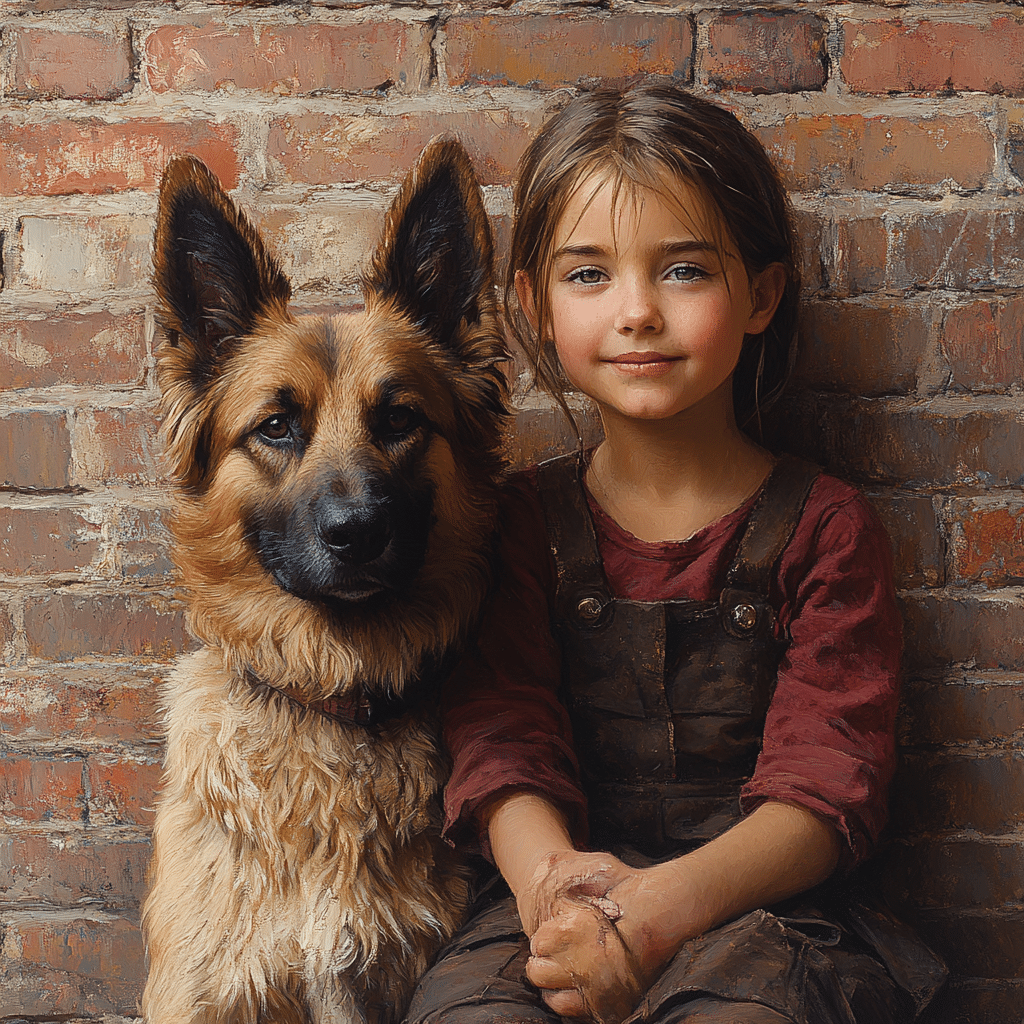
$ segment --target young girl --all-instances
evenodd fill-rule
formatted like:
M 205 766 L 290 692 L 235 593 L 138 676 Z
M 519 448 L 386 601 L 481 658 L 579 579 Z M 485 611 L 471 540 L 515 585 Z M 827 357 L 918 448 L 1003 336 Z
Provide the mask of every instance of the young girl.
M 851 870 L 868 855 L 884 823 L 887 786 L 892 776 L 900 637 L 887 537 L 859 492 L 797 460 L 777 459 L 756 443 L 761 413 L 784 384 L 795 333 L 799 279 L 788 201 L 759 143 L 726 111 L 668 86 L 581 95 L 545 126 L 521 162 L 506 294 L 516 330 L 545 384 L 561 397 L 563 378 L 595 402 L 605 438 L 594 450 L 543 464 L 512 479 L 505 506 L 501 578 L 476 645 L 456 672 L 445 697 L 445 731 L 454 765 L 446 797 L 447 835 L 493 860 L 511 891 L 492 884 L 473 919 L 423 980 L 408 1019 L 419 1022 L 545 1022 L 568 1018 L 839 1024 L 910 1021 L 942 981 L 942 965 L 882 911 L 853 895 Z

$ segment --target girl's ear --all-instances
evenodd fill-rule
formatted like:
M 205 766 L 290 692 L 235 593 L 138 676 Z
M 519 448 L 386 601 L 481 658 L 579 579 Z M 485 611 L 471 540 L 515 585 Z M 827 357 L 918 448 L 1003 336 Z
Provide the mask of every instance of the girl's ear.
M 745 333 L 753 335 L 759 334 L 767 329 L 784 294 L 788 276 L 785 266 L 780 263 L 773 263 L 752 278 L 750 285 L 750 293 L 752 308 Z
M 520 270 L 515 273 L 515 287 L 520 306 L 533 330 L 537 332 L 538 324 L 532 282 L 526 271 Z

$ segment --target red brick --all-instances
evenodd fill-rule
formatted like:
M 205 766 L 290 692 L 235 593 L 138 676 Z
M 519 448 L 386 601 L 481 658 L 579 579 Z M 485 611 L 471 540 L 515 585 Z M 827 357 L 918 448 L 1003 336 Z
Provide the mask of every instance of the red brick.
M 145 871 L 151 852 L 151 843 L 142 837 L 130 838 L 124 836 L 124 828 L 116 831 L 91 828 L 83 833 L 62 831 L 59 835 L 43 834 L 10 834 L 0 837 L 0 896 L 9 903 L 17 901 L 61 907 L 81 906 L 82 902 L 101 900 L 107 908 L 137 907 L 145 894 Z
M 887 266 L 889 237 L 883 219 L 872 213 L 865 213 L 840 222 L 837 226 L 837 264 L 832 276 L 835 289 L 850 295 L 879 290 L 885 283 L 885 270 Z
M 13 59 L 11 95 L 24 99 L 59 98 L 87 100 L 110 100 L 122 95 L 132 89 L 131 52 L 126 28 L 115 31 L 95 30 L 83 31 L 57 30 L 25 25 L 13 30 L 16 42 Z
M 955 390 L 980 390 L 1005 389 L 1024 380 L 1024 346 L 1020 343 L 1024 333 L 1024 299 L 1018 296 L 1006 296 L 994 299 L 985 299 L 949 310 L 944 320 L 942 344 L 951 370 L 950 386 Z
M 921 754 L 907 752 L 896 776 L 891 801 L 892 820 L 899 833 L 955 829 L 970 829 L 982 832 L 1002 832 L 1024 823 L 1024 761 L 1019 754 L 993 751 L 971 757 L 935 753 Z
M 921 210 L 913 203 L 906 214 L 896 213 L 887 217 L 891 251 L 886 273 L 886 285 L 893 289 L 922 288 L 970 289 L 999 283 L 994 261 L 994 237 L 1003 216 L 991 210 L 964 208 Z
M 1001 673 L 971 674 L 948 680 L 912 679 L 905 683 L 899 725 L 899 741 L 905 745 L 952 745 L 1004 743 L 1018 739 L 1024 727 L 1024 686 L 1018 678 Z
M 6 663 L 13 654 L 12 649 L 16 631 L 10 608 L 0 604 L 0 664 Z
M 33 574 L 67 573 L 80 572 L 96 558 L 100 550 L 99 527 L 84 517 L 80 511 L 66 507 L 48 508 L 18 506 L 11 508 L 0 507 L 0 574 L 15 576 Z
M 951 573 L 957 583 L 981 583 L 991 588 L 1024 583 L 1024 502 L 994 496 L 990 498 L 970 498 L 954 501 L 949 509 L 951 521 Z
M 135 290 L 150 277 L 152 267 L 151 248 L 154 217 L 123 213 L 87 215 L 66 212 L 58 215 L 26 216 L 19 221 L 12 265 L 6 279 L 8 287 L 69 293 L 77 303 L 85 294 L 100 294 L 114 289 Z
M 970 668 L 1016 671 L 1024 668 L 1024 600 L 1016 590 L 1006 590 L 993 593 L 933 592 L 913 592 L 902 596 L 901 603 L 905 625 L 905 662 L 911 670 L 941 670 L 960 665 Z
M 135 189 L 156 192 L 165 163 L 175 153 L 191 153 L 201 158 L 217 174 L 225 188 L 234 188 L 238 181 L 238 131 L 234 125 L 202 121 L 185 124 L 165 122 L 155 118 L 135 118 L 112 124 L 95 119 L 24 124 L 0 123 L 0 133 L 5 139 L 5 159 L 0 167 L 0 195 L 58 195 L 74 193 L 98 194 Z
M 358 197 L 339 201 L 320 201 L 312 208 L 282 207 L 254 211 L 254 219 L 264 234 L 295 289 L 330 292 L 342 286 L 352 287 L 358 284 L 360 270 L 378 242 L 385 211 L 378 198 Z
M 1017 105 L 1011 105 L 1007 112 L 1007 139 L 1005 149 L 1005 156 L 1010 169 L 1020 182 L 1024 182 L 1024 110 L 1020 110 Z
M 162 765 L 155 763 L 142 763 L 126 761 L 111 764 L 91 758 L 88 763 L 88 775 L 90 787 L 89 804 L 89 824 L 111 825 L 142 824 L 152 826 L 155 802 L 162 774 Z
M 852 91 L 869 93 L 910 92 L 973 91 L 1019 95 L 1024 91 L 1024 25 L 1018 17 L 996 16 L 987 21 L 982 18 L 908 21 L 900 18 L 861 22 L 848 22 L 843 26 L 844 46 L 839 68 L 844 79 Z
M 308 24 L 292 26 L 263 26 L 256 37 L 252 28 L 211 21 L 198 24 L 165 25 L 156 29 L 146 40 L 149 82 L 155 92 L 180 91 L 206 91 L 225 88 L 254 89 L 287 95 L 318 91 L 373 92 L 396 85 L 404 91 L 415 91 L 428 86 L 431 60 L 429 39 L 423 26 L 396 20 L 376 21 L 350 25 Z
M 48 490 L 67 488 L 70 484 L 69 469 L 71 446 L 66 414 L 62 411 L 29 410 L 14 411 L 0 418 L 0 485 Z
M 865 396 L 906 393 L 936 392 L 945 380 L 946 374 L 939 360 L 939 349 L 934 324 L 935 312 L 927 300 L 875 296 L 843 302 L 810 302 L 805 304 L 794 379 L 810 387 L 856 393 Z
M 123 981 L 91 979 L 51 968 L 6 961 L 4 972 L 4 1009 L 9 1013 L 17 1012 L 17 1019 L 37 1019 L 43 1021 L 104 1018 L 114 1014 L 136 1017 L 144 983 L 144 973 L 132 985 Z M 12 942 L 18 938 L 17 932 L 11 931 Z M 32 923 L 32 916 L 26 916 L 27 923 Z
M 516 15 L 457 15 L 445 23 L 449 83 L 453 86 L 482 85 L 513 85 L 553 89 L 596 83 L 619 85 L 650 75 L 669 76 L 682 82 L 690 79 L 694 34 L 690 20 L 684 16 L 619 13 L 609 17 L 563 14 Z
M 943 585 L 945 576 L 944 566 L 945 542 L 939 528 L 931 497 L 887 491 L 888 492 L 868 494 L 892 541 L 896 586 L 901 588 Z
M 830 291 L 830 238 L 834 231 L 834 227 L 818 209 L 806 209 L 796 205 L 793 211 L 794 225 L 799 251 L 802 275 L 802 291 L 806 295 Z
M 991 285 L 998 287 L 1019 288 L 1024 287 L 1024 256 L 1022 252 L 1020 237 L 1020 225 L 1024 207 L 1018 199 L 998 197 L 987 219 L 991 237 L 991 266 L 988 280 L 980 278 L 979 283 L 982 288 Z
M 699 54 L 698 80 L 712 88 L 761 93 L 785 93 L 822 89 L 827 78 L 825 63 L 825 27 L 818 17 L 811 15 L 759 12 L 721 15 L 712 19 L 708 26 L 708 47 Z
M 110 655 L 166 659 L 183 651 L 188 643 L 182 606 L 178 602 L 155 595 L 120 594 L 116 595 L 56 592 L 45 595 L 28 597 L 25 609 L 25 630 L 30 654 L 35 657 L 60 661 L 71 661 L 79 657 Z
M 800 395 L 794 392 L 773 407 L 770 416 L 772 444 L 824 464 L 841 476 L 863 482 L 907 486 L 941 486 L 953 484 L 996 486 L 1021 486 L 1024 482 L 1024 465 L 1019 455 L 1024 448 L 1024 427 L 1018 402 L 1009 397 L 989 397 L 984 401 L 939 396 L 926 402 L 904 399 L 861 399 L 837 395 Z
M 142 938 L 136 920 L 97 910 L 14 912 L 7 915 L 4 951 L 10 950 L 9 968 L 4 977 L 11 977 L 20 1013 L 46 1018 L 58 1016 L 64 1019 L 107 1012 L 137 1014 L 137 1002 L 145 977 L 145 962 Z M 5 1010 L 14 1009 L 7 1001 L 5 980 Z M 30 983 L 23 986 L 22 977 Z
M 938 115 L 917 118 L 852 114 L 822 114 L 813 116 L 791 115 L 780 124 L 757 128 L 755 132 L 779 168 L 788 187 L 797 191 L 858 189 L 877 190 L 893 188 L 932 191 L 948 179 L 962 189 L 979 189 L 988 181 L 994 168 L 993 135 L 983 118 L 974 114 Z
M 935 840 L 896 845 L 886 859 L 886 882 L 899 904 L 927 908 L 999 908 L 1004 905 L 1024 903 L 1024 846 L 1013 840 L 974 840 L 952 839 L 943 841 Z
M 58 384 L 121 384 L 140 383 L 145 372 L 146 360 L 145 317 L 141 308 L 120 312 L 79 313 L 58 310 L 27 314 L 19 318 L 7 318 L 0 325 L 0 389 L 46 387 Z
M 796 196 L 796 230 L 801 246 L 804 292 L 813 292 L 842 297 L 881 290 L 885 287 L 889 240 L 883 217 L 889 203 L 881 205 L 875 197 L 829 197 L 826 201 L 818 197 Z
M 458 136 L 465 144 L 482 184 L 510 182 L 520 155 L 541 124 L 542 117 L 501 109 L 452 113 L 411 112 L 387 117 L 334 115 L 314 112 L 279 117 L 271 121 L 267 151 L 282 180 L 316 184 L 372 179 L 401 179 L 415 162 L 424 146 L 433 136 L 447 132 Z
M 9 752 L 0 754 L 0 815 L 30 821 L 83 820 L 85 809 L 85 798 L 82 761 L 24 757 Z
M 161 675 L 155 672 L 93 666 L 81 669 L 62 665 L 59 671 L 33 669 L 9 670 L 4 677 L 10 682 L 0 695 L 0 733 L 9 739 L 37 742 L 75 744 L 81 747 L 113 749 L 129 743 L 147 749 L 162 736 L 158 704 Z
M 97 482 L 157 483 L 165 479 L 164 468 L 160 460 L 162 446 L 159 436 L 159 423 L 152 407 L 127 407 L 108 409 L 96 409 L 77 415 L 75 422 L 76 481 L 88 485 Z

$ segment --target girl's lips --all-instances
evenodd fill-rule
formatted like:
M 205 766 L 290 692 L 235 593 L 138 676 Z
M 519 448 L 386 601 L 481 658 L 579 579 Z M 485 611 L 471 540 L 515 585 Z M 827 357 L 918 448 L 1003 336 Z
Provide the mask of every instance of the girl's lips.
M 671 356 L 656 352 L 648 351 L 632 352 L 616 356 L 606 361 L 616 367 L 619 371 L 632 376 L 643 377 L 652 377 L 661 375 L 668 372 L 676 362 L 680 361 L 681 357 L 677 356 Z
M 677 360 L 679 357 L 670 356 L 657 352 L 649 351 L 631 352 L 622 354 L 607 361 L 619 364 L 636 364 L 669 362 Z

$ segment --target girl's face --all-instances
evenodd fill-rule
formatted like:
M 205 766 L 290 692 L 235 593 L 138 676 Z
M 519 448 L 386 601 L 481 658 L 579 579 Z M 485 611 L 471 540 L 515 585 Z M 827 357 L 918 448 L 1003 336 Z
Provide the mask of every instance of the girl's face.
M 562 367 L 575 386 L 596 401 L 606 415 L 613 410 L 631 419 L 662 419 L 712 403 L 727 403 L 731 415 L 731 379 L 746 334 L 760 334 L 770 322 L 785 286 L 785 271 L 777 264 L 750 280 L 728 237 L 724 260 L 710 240 L 714 236 L 704 203 L 682 182 L 672 188 L 679 204 L 668 204 L 654 191 L 644 191 L 633 197 L 621 191 L 613 212 L 613 183 L 594 175 L 576 191 L 556 229 L 548 289 L 551 330 Z M 517 281 L 520 301 L 531 320 L 536 321 L 531 282 L 522 274 Z

